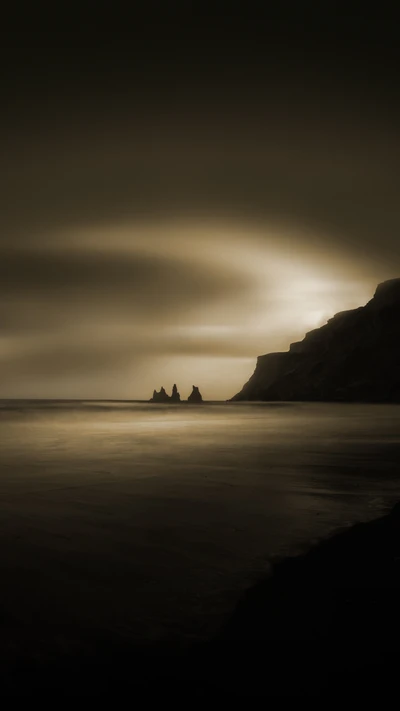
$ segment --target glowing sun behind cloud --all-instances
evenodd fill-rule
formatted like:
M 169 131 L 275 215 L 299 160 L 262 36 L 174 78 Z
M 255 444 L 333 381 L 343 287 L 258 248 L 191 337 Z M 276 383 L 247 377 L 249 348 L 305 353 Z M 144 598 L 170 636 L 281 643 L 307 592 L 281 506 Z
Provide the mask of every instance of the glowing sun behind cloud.
M 328 319 L 333 315 L 326 310 L 316 309 L 317 310 L 312 310 L 307 314 L 304 315 L 304 323 L 312 328 L 317 328 L 321 326 L 326 323 Z
M 291 342 L 302 339 L 306 331 L 322 324 L 337 311 L 357 306 L 367 301 L 376 282 L 354 274 L 354 267 L 343 254 L 331 259 L 311 248 L 307 236 L 272 225 L 257 228 L 220 221 L 181 221 L 138 222 L 89 228 L 42 236 L 36 252 L 18 255 L 18 272 L 13 254 L 9 253 L 2 269 L 16 272 L 16 286 L 8 298 L 21 331 L 7 337 L 0 355 L 3 377 L 3 396 L 68 397 L 148 398 L 155 387 L 170 387 L 177 381 L 182 394 L 189 393 L 193 383 L 199 385 L 207 399 L 229 398 L 251 374 L 257 355 L 278 350 L 287 350 Z M 43 264 L 47 268 L 45 280 L 39 275 Z M 32 258 L 37 261 L 37 270 L 32 272 Z M 50 286 L 56 296 L 48 298 Z M 7 383 L 12 383 L 13 392 L 7 390 Z M 41 337 L 34 334 L 34 325 Z M 20 301 L 25 290 L 26 300 Z

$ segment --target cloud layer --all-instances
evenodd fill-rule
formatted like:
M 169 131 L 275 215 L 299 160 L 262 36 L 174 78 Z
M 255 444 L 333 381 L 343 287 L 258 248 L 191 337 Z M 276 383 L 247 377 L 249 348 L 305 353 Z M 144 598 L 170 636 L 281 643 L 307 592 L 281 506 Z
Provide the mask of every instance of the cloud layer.
M 195 380 L 209 398 L 230 397 L 250 374 L 257 354 L 284 348 L 335 312 L 367 301 L 378 281 L 400 274 L 400 218 L 398 209 L 399 155 L 399 101 L 389 62 L 380 70 L 379 60 L 389 60 L 391 44 L 387 35 L 384 52 L 371 41 L 344 41 L 338 52 L 336 23 L 321 41 L 308 42 L 307 53 L 301 54 L 295 31 L 288 51 L 286 18 L 281 31 L 270 31 L 270 42 L 258 42 L 253 21 L 251 37 L 241 58 L 237 43 L 216 32 L 204 58 L 203 34 L 192 49 L 188 37 L 176 58 L 165 52 L 165 25 L 160 26 L 158 50 L 146 56 L 146 41 L 134 61 L 121 54 L 45 45 L 28 62 L 26 46 L 16 50 L 3 95 L 5 108 L 1 118 L 0 307 L 0 397 L 147 397 L 155 387 L 177 381 L 184 392 Z M 316 52 L 325 62 L 315 62 Z

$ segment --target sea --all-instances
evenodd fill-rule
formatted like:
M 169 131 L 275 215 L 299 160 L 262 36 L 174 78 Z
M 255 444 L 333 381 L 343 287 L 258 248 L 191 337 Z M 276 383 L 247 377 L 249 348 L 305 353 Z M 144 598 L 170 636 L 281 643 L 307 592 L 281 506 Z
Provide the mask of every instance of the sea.
M 4 401 L 0 401 L 0 546 L 2 643 L 11 654 L 23 644 L 38 650 L 47 645 L 85 645 L 96 639 L 187 642 L 211 638 L 229 617 L 246 589 L 269 572 L 275 560 L 304 551 L 332 532 L 381 515 L 400 499 L 400 405 L 379 405 L 296 403 L 205 403 L 199 406 L 100 401 Z

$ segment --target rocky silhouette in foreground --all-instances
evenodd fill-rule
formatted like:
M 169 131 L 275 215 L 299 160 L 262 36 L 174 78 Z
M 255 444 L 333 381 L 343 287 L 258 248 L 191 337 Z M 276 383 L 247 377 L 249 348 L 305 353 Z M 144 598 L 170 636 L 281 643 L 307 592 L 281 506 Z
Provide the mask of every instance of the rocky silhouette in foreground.
M 379 284 L 372 300 L 363 307 L 337 314 L 323 326 L 308 333 L 302 341 L 291 344 L 289 351 L 259 356 L 254 374 L 238 394 L 233 397 L 232 401 L 317 401 L 400 402 L 400 278 Z
M 174 383 L 171 396 L 168 395 L 164 387 L 161 387 L 160 391 L 153 390 L 153 395 L 149 402 L 154 403 L 168 403 L 177 404 L 185 402 L 181 400 L 180 394 L 175 383 Z M 187 399 L 187 403 L 194 404 L 198 404 L 203 402 L 203 399 L 198 387 L 197 386 L 193 386 L 192 392 Z

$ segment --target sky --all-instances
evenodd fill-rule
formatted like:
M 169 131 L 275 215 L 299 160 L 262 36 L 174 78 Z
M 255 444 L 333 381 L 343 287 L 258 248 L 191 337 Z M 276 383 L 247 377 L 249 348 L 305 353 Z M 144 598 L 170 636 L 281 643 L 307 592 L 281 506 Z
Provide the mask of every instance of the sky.
M 0 124 L 1 161 L 0 260 L 0 397 L 148 399 L 155 388 L 177 385 L 184 398 L 196 383 L 207 400 L 231 398 L 252 374 L 258 354 L 284 349 L 339 311 L 367 303 L 379 281 L 400 275 L 399 150 L 399 98 L 394 65 L 397 51 L 396 26 L 381 4 L 378 16 L 336 2 L 265 5 L 264 13 L 253 3 L 203 4 L 165 2 L 124 19 L 99 2 L 95 15 L 58 6 L 58 15 L 29 15 L 28 5 L 15 32 L 7 33 L 0 60 L 4 75 Z

